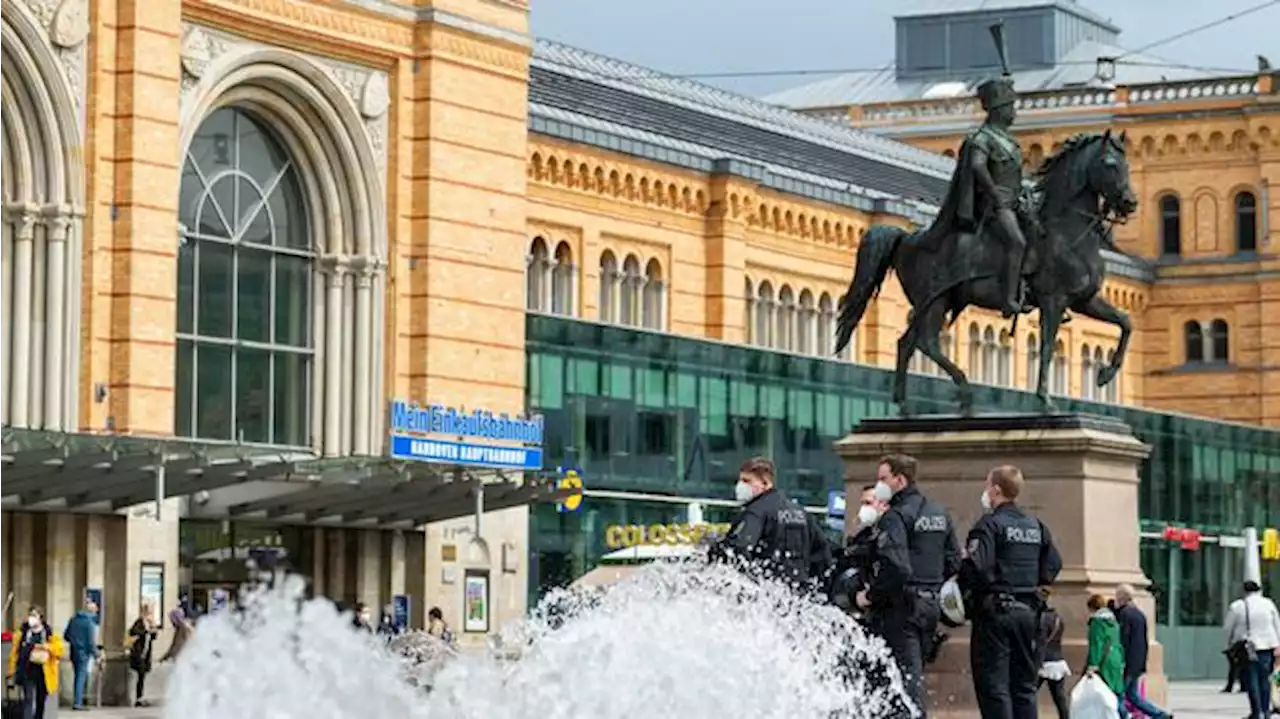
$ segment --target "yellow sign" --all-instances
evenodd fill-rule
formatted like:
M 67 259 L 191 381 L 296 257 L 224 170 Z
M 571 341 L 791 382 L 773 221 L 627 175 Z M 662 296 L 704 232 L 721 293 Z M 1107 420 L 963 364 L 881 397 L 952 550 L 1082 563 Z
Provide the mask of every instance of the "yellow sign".
M 612 550 L 637 546 L 680 545 L 696 544 L 709 534 L 727 534 L 731 525 L 727 523 L 710 524 L 706 523 L 693 524 L 683 523 L 670 524 L 636 525 L 608 525 L 605 530 L 605 545 Z
M 562 476 L 557 482 L 557 490 L 577 490 L 557 504 L 557 512 L 562 513 L 571 513 L 576 512 L 581 508 L 583 499 L 582 491 L 583 487 L 580 473 L 576 470 L 562 470 Z
M 1268 528 L 1264 530 L 1261 545 L 1261 557 L 1263 560 L 1274 561 L 1280 560 L 1280 533 L 1274 528 Z

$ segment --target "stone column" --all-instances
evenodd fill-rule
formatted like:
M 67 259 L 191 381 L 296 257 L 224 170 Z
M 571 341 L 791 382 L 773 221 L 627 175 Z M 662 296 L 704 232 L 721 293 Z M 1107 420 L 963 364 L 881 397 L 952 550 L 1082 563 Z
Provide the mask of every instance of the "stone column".
M 346 589 L 347 581 L 346 565 L 347 541 L 347 534 L 349 530 L 337 528 L 328 528 L 325 533 L 327 540 L 327 550 L 326 555 L 327 565 L 325 589 L 326 596 L 335 601 L 347 601 L 349 597 Z
M 348 268 L 345 256 L 328 256 L 323 259 L 322 266 L 326 282 L 325 303 L 325 342 L 323 368 L 324 395 L 323 402 L 323 442 L 322 453 L 327 456 L 335 456 L 340 453 L 341 442 L 343 377 L 342 370 L 343 342 L 346 334 L 343 327 L 343 286 Z
M 45 298 L 46 302 L 44 396 L 43 427 L 50 429 L 64 429 L 75 424 L 74 419 L 64 416 L 64 391 L 76 391 L 67 387 L 70 363 L 78 362 L 78 358 L 68 356 L 65 348 L 66 303 L 68 284 L 67 240 L 71 221 L 68 207 L 46 208 L 46 273 Z
M 356 536 L 356 575 L 355 579 L 357 600 L 376 610 L 380 610 L 382 602 L 380 585 L 382 556 L 381 530 L 357 529 L 352 531 Z
M 9 221 L 15 225 L 13 256 L 14 269 L 13 278 L 11 362 L 6 384 L 9 394 L 5 420 L 8 425 L 21 428 L 29 426 L 31 386 L 30 377 L 30 362 L 32 347 L 32 324 L 34 253 L 34 239 L 35 223 L 38 216 L 35 206 L 15 206 L 9 208 Z
M 1166 690 L 1161 647 L 1155 642 L 1154 604 L 1139 562 L 1138 469 L 1151 450 L 1133 436 L 1128 426 L 1115 420 L 1083 415 L 1005 415 L 965 419 L 950 417 L 866 421 L 834 446 L 845 462 L 848 492 L 855 492 L 875 475 L 878 457 L 891 453 L 906 453 L 918 459 L 920 490 L 950 508 L 962 544 L 971 524 L 981 516 L 980 497 L 987 472 L 996 465 L 1018 465 L 1028 482 L 1018 505 L 1041 518 L 1052 534 L 1063 559 L 1063 569 L 1054 587 L 1052 602 L 1066 623 L 1064 646 L 1067 661 L 1076 669 L 1083 665 L 1087 632 L 1087 597 L 1094 592 L 1112 596 L 1117 584 L 1128 583 L 1138 589 L 1138 604 L 1148 618 L 1151 646 L 1147 684 L 1149 696 L 1163 705 Z M 928 671 L 931 716 L 970 716 L 975 706 L 971 682 L 968 627 L 951 633 L 937 662 Z

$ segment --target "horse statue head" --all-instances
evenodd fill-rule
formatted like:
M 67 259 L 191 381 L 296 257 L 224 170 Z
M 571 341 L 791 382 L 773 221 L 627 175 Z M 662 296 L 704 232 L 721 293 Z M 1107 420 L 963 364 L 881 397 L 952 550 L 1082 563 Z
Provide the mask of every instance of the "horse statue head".
M 1129 167 L 1126 155 L 1124 131 L 1114 135 L 1108 130 L 1100 134 L 1079 134 L 1068 139 L 1058 152 L 1049 157 L 1035 173 L 1035 192 L 1042 198 L 1041 215 L 1047 219 L 1068 209 L 1084 213 L 1089 216 L 1123 221 L 1137 209 L 1138 201 L 1129 183 Z

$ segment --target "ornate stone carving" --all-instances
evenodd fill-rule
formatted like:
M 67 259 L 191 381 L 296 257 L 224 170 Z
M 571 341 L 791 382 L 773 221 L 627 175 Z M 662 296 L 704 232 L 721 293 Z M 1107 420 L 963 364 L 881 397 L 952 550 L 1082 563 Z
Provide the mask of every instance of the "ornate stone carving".
M 184 35 L 181 52 L 181 58 L 182 68 L 186 74 L 197 80 L 201 78 L 214 57 L 214 49 L 208 34 L 200 27 L 189 27 Z
M 390 104 L 389 90 L 386 77 L 382 73 L 370 72 L 367 78 L 360 96 L 360 111 L 367 119 L 375 119 L 383 116 Z
M 51 21 L 49 29 L 51 41 L 60 48 L 73 48 L 84 42 L 88 35 L 90 29 L 87 4 L 86 0 L 62 0 Z

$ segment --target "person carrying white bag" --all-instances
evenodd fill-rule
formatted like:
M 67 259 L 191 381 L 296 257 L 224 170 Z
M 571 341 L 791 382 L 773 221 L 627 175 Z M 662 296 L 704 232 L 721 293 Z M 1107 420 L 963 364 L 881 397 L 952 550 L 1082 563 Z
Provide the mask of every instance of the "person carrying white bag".
M 1085 676 L 1072 690 L 1071 719 L 1130 719 L 1120 696 L 1124 686 L 1124 660 L 1119 638 L 1119 625 L 1104 596 L 1095 594 L 1088 599 L 1088 607 L 1091 613 L 1088 625 L 1088 652 Z
M 1074 687 L 1071 694 L 1071 719 L 1120 719 L 1120 714 L 1117 696 L 1096 673 L 1090 673 L 1083 677 Z

